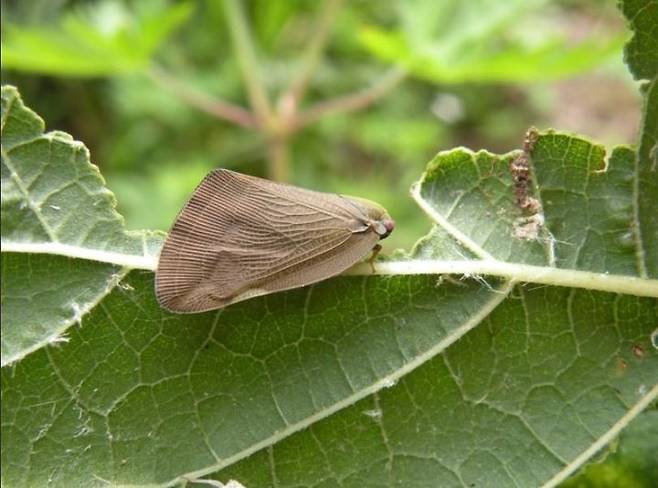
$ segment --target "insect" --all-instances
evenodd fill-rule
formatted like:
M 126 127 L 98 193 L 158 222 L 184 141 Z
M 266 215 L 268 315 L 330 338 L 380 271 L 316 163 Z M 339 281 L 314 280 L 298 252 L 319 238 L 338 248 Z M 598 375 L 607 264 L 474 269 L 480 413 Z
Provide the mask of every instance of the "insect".
M 395 223 L 381 206 L 360 198 L 317 192 L 246 175 L 223 169 L 217 169 L 208 174 L 176 218 L 160 254 L 155 283 L 156 296 L 161 306 L 173 312 L 188 313 L 217 309 L 248 298 L 303 286 L 337 275 L 365 257 L 371 251 L 377 252 L 380 247 L 377 243 L 393 231 Z

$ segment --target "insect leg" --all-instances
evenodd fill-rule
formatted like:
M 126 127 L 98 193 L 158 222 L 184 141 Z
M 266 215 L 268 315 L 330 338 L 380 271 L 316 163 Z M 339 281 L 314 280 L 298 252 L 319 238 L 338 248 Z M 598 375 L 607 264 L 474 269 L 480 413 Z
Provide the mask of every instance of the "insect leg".
M 376 258 L 382 249 L 382 245 L 376 244 L 372 249 L 372 253 L 371 257 L 367 261 L 370 265 L 373 274 L 374 274 L 376 270 L 375 269 L 374 262 Z

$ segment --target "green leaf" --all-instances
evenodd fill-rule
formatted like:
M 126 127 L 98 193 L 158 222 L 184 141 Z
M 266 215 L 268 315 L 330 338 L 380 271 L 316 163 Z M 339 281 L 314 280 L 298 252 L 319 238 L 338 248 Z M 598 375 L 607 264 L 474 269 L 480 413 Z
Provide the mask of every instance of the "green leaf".
M 585 486 L 589 486 L 605 488 L 622 488 L 651 487 L 658 478 L 658 465 L 656 465 L 654 453 L 658 450 L 658 411 L 655 407 L 644 412 L 626 428 L 620 436 L 619 441 L 613 444 L 608 452 L 603 453 L 607 456 L 604 463 L 589 465 L 579 476 L 572 478 L 563 484 L 561 488 L 575 488 Z
M 532 153 L 533 182 L 537 191 L 530 182 L 523 188 L 539 207 L 535 212 L 524 211 L 514 198 L 517 190 L 509 177 L 510 166 L 520 156 L 514 153 L 501 158 L 483 151 L 476 153 L 466 150 L 455 150 L 440 154 L 430 163 L 422 180 L 413 193 L 429 214 L 440 224 L 458 229 L 461 242 L 479 258 L 559 269 L 588 271 L 624 276 L 656 276 L 656 269 L 649 269 L 638 250 L 640 236 L 636 234 L 634 182 L 635 178 L 635 153 L 628 148 L 617 147 L 606 162 L 604 148 L 575 137 L 549 131 L 540 136 Z
M 540 135 L 532 152 L 532 183 L 527 192 L 540 202 L 540 213 L 527 214 L 516 202 L 515 185 L 509 175 L 511 161 L 519 162 L 519 153 L 499 157 L 483 151 L 453 150 L 440 154 L 429 165 L 423 178 L 412 192 L 420 205 L 438 224 L 434 231 L 419 243 L 409 261 L 380 263 L 379 269 L 399 276 L 403 272 L 447 273 L 459 267 L 465 272 L 465 257 L 472 263 L 471 273 L 508 269 L 510 279 L 542 283 L 549 286 L 518 285 L 477 328 L 414 371 L 402 377 L 395 387 L 383 390 L 236 465 L 212 476 L 220 480 L 237 479 L 246 485 L 305 486 L 322 481 L 350 486 L 388 486 L 401 482 L 410 486 L 533 486 L 557 484 L 600 449 L 645 406 L 658 397 L 658 354 L 649 341 L 658 315 L 658 281 L 636 278 L 657 271 L 646 267 L 636 232 L 635 154 L 627 148 L 616 148 L 606 162 L 603 148 L 576 137 L 550 132 Z M 618 293 L 596 292 L 614 282 Z M 658 194 L 646 195 L 656 209 Z
M 77 322 L 112 288 L 134 263 L 145 257 L 155 258 L 159 249 L 162 237 L 149 233 L 124 231 L 122 218 L 114 209 L 116 203 L 113 196 L 107 189 L 97 167 L 90 163 L 87 149 L 68 135 L 60 132 L 44 133 L 44 123 L 36 114 L 24 106 L 15 87 L 2 87 L 2 130 L 2 278 L 3 282 L 2 365 L 12 362 L 47 343 L 60 341 L 67 328 Z M 74 261 L 66 257 L 84 258 Z M 63 256 L 51 258 L 44 254 Z
M 15 484 L 40 485 L 57 465 L 56 483 L 67 485 L 97 476 L 114 483 L 166 483 L 189 471 L 207 469 L 277 440 L 394 381 L 394 377 L 431 350 L 453 341 L 504 297 L 477 285 L 437 287 L 433 277 L 377 279 L 345 278 L 310 288 L 251 302 L 216 313 L 188 316 L 172 316 L 161 311 L 154 298 L 152 276 L 136 270 L 82 321 L 82 327 L 69 329 L 69 343 L 34 353 L 3 374 L 3 382 L 12 398 L 30 398 L 28 405 L 5 401 L 4 419 L 12 419 L 2 431 L 14 461 L 35 447 L 38 455 L 6 472 L 5 481 Z M 37 413 L 32 405 L 49 405 Z
M 585 71 L 600 64 L 618 52 L 624 41 L 622 36 L 613 36 L 589 39 L 576 44 L 550 33 L 556 26 L 545 22 L 546 14 L 545 0 L 518 0 L 503 2 L 488 0 L 480 2 L 434 2 L 426 0 L 415 0 L 411 7 L 406 2 L 400 14 L 402 22 L 398 29 L 388 30 L 372 27 L 363 27 L 359 39 L 369 51 L 384 61 L 400 65 L 416 76 L 438 83 L 491 82 L 530 82 L 557 79 Z M 536 30 L 546 30 L 545 36 L 538 36 L 527 27 Z M 532 13 L 543 18 L 528 18 Z
M 566 476 L 599 450 L 658 393 L 658 356 L 648 339 L 657 319 L 658 281 L 641 277 L 637 237 L 627 238 L 635 202 L 633 152 L 622 147 L 614 151 L 606 170 L 601 147 L 557 132 L 540 135 L 532 155 L 534 187 L 527 191 L 541 199 L 543 219 L 533 220 L 518 206 L 509 164 L 523 153 L 501 156 L 458 149 L 441 154 L 431 163 L 413 195 L 438 225 L 405 260 L 378 263 L 379 276 L 345 276 L 306 288 L 255 299 L 217 312 L 184 316 L 168 315 L 155 301 L 151 271 L 134 270 L 124 276 L 128 267 L 154 268 L 152 253 L 139 254 L 112 208 L 113 201 L 80 146 L 60 134 L 43 134 L 41 120 L 21 104 L 14 88 L 3 89 L 3 219 L 3 251 L 2 304 L 18 303 L 10 313 L 3 309 L 3 347 L 14 331 L 47 329 L 50 337 L 2 369 L 2 480 L 8 486 L 73 485 L 99 483 L 163 486 L 212 472 L 223 481 L 233 477 L 246 485 L 341 483 L 350 486 L 393 484 L 394 478 L 408 485 L 479 483 L 535 485 Z M 48 322 L 56 315 L 31 304 L 83 300 L 88 303 L 65 328 Z M 82 185 L 82 189 L 45 218 L 46 195 Z M 39 181 L 52 183 L 39 193 Z
M 620 8 L 629 22 L 633 35 L 631 39 L 627 44 L 624 51 L 625 55 L 625 60 L 631 72 L 636 79 L 655 79 L 658 74 L 658 3 L 654 0 L 628 0 L 619 2 Z
M 648 324 L 656 318 L 654 300 L 559 288 L 519 288 L 478 327 L 439 356 L 404 377 L 397 385 L 371 396 L 341 412 L 213 476 L 220 480 L 237 479 L 246 486 L 311 486 L 323 480 L 326 486 L 339 483 L 343 486 L 482 486 L 538 486 L 559 481 L 599 448 L 644 405 L 648 387 L 656 383 L 658 367 L 655 354 L 641 362 L 629 352 L 634 341 L 645 343 Z
M 61 19 L 57 27 L 25 26 L 7 25 L 3 34 L 2 51 L 2 66 L 6 69 L 66 76 L 93 77 L 120 74 L 143 70 L 148 64 L 154 52 L 170 33 L 190 16 L 193 6 L 191 2 L 178 2 L 166 7 L 153 3 L 137 5 L 134 12 L 128 11 L 123 3 L 112 1 L 106 1 L 87 9 L 82 9 Z
M 642 237 L 642 254 L 649 270 L 653 270 L 652 277 L 658 272 L 658 215 L 655 197 L 658 193 L 658 3 L 654 0 L 632 0 L 619 3 L 620 7 L 629 21 L 633 34 L 625 49 L 625 59 L 632 74 L 639 80 L 647 80 L 643 87 L 644 95 L 643 117 L 639 140 L 639 146 L 636 164 L 637 179 L 637 217 L 639 233 Z

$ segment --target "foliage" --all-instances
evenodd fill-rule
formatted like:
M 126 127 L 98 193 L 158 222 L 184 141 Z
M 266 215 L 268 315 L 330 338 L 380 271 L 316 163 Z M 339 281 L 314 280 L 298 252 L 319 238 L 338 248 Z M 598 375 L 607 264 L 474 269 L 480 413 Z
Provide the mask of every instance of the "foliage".
M 224 482 L 233 477 L 246 486 L 325 486 L 532 485 L 559 483 L 605 446 L 658 395 L 658 354 L 650 339 L 658 319 L 656 148 L 655 72 L 645 51 L 655 26 L 637 14 L 656 2 L 626 2 L 622 8 L 636 30 L 626 55 L 635 76 L 646 79 L 644 120 L 638 152 L 620 145 L 606 157 L 604 148 L 583 138 L 554 131 L 532 132 L 524 150 L 500 155 L 460 148 L 438 153 L 412 189 L 413 198 L 434 225 L 409 253 L 377 263 L 377 275 L 358 265 L 350 274 L 310 287 L 251 300 L 217 312 L 185 316 L 170 315 L 158 307 L 153 294 L 153 271 L 161 238 L 155 233 L 126 231 L 112 196 L 83 145 L 62 132 L 45 132 L 41 118 L 24 105 L 15 87 L 2 88 L 2 481 L 8 486 L 132 484 L 158 486 L 181 484 L 205 475 Z M 278 2 L 261 2 L 266 14 L 254 14 L 260 40 L 269 47 L 297 12 Z M 355 131 L 323 120 L 324 131 Z M 647 450 L 653 437 L 634 438 Z M 293 145 L 296 162 L 308 158 Z M 417 130 L 411 121 L 400 133 Z M 210 8 L 220 18 L 229 12 Z M 530 180 L 521 177 L 527 164 Z
M 189 17 L 192 6 L 190 2 L 182 2 L 166 8 L 152 3 L 139 4 L 133 12 L 129 12 L 121 3 L 106 1 L 93 8 L 82 9 L 61 19 L 57 28 L 45 27 L 23 27 L 9 25 L 4 39 L 2 53 L 2 64 L 4 68 L 71 76 L 94 76 L 125 73 L 144 69 L 157 48 L 172 31 Z
M 450 1 L 438 3 L 426 0 L 415 0 L 401 5 L 401 24 L 398 30 L 388 31 L 377 28 L 365 28 L 360 37 L 369 50 L 384 60 L 401 64 L 418 76 L 440 83 L 503 81 L 542 81 L 559 78 L 598 64 L 599 60 L 617 51 L 623 42 L 623 37 L 588 40 L 572 47 L 566 39 L 557 37 L 549 30 L 555 26 L 528 17 L 527 13 L 547 5 L 545 0 L 517 0 L 502 2 L 494 0 L 475 2 Z M 523 22 L 530 22 L 535 29 L 546 29 L 546 34 L 529 36 Z M 496 42 L 490 41 L 496 35 Z
M 396 58 L 378 56 L 367 33 L 402 35 L 440 12 L 424 15 L 436 3 L 416 1 L 407 8 L 380 2 L 245 2 L 262 82 L 276 116 L 290 85 L 303 72 L 309 72 L 305 93 L 296 101 L 298 115 L 354 95 L 360 97 L 389 79 L 375 100 L 359 111 L 331 112 L 287 136 L 289 178 L 299 185 L 330 191 L 357 193 L 395 209 L 396 217 L 408 222 L 385 243 L 390 248 L 411 246 L 427 224 L 408 199 L 400 198 L 436 150 L 463 144 L 505 151 L 517 145 L 518 134 L 531 124 L 548 125 L 545 113 L 553 110 L 545 88 L 534 88 L 519 101 L 519 87 L 481 86 L 494 78 L 517 85 L 523 81 L 562 78 L 617 60 L 621 72 L 619 57 L 614 51 L 623 35 L 613 13 L 596 6 L 600 19 L 536 2 L 445 2 L 442 20 L 452 28 L 439 30 L 430 25 L 418 30 L 410 49 Z M 59 19 L 51 3 L 42 0 L 3 9 L 3 80 L 18 85 L 53 126 L 75 134 L 91 147 L 130 227 L 166 229 L 188 194 L 191 182 L 214 167 L 220 166 L 275 177 L 267 135 L 260 130 L 240 128 L 202 113 L 181 94 L 155 74 L 163 72 L 187 91 L 201 92 L 207 102 L 218 99 L 244 105 L 251 100 L 242 86 L 225 1 L 200 2 L 165 8 L 163 0 L 146 0 L 128 5 L 112 0 L 74 6 Z M 433 64 L 450 62 L 440 78 L 432 79 L 415 72 L 405 58 L 411 56 L 426 58 L 434 52 Z M 114 74 L 110 81 L 63 81 L 20 75 L 21 70 L 81 78 Z M 73 39 L 60 49 L 61 39 L 70 37 L 66 26 L 70 18 L 97 34 Z M 586 38 L 572 43 L 573 33 L 562 21 L 566 15 L 579 16 L 577 31 Z M 34 35 L 41 41 L 32 51 L 18 40 Z M 408 73 L 400 77 L 396 67 L 384 72 L 380 59 L 391 65 L 407 66 Z M 316 57 L 305 53 L 327 31 Z M 61 63 L 43 65 L 51 55 L 63 58 Z M 7 57 L 19 49 L 21 65 Z M 592 22 L 604 24 L 598 31 L 583 27 Z M 523 76 L 509 65 L 515 59 L 514 66 L 525 66 Z M 479 9 L 492 10 L 498 15 L 478 15 Z M 161 26 L 157 36 L 145 26 Z M 191 170 L 181 179 L 181 164 Z M 461 83 L 466 81 L 480 84 L 475 89 Z M 154 206 L 159 212 L 144 210 Z
M 622 432 L 617 446 L 613 446 L 614 453 L 609 453 L 604 463 L 591 464 L 587 466 L 582 475 L 572 478 L 563 484 L 563 488 L 626 488 L 651 487 L 658 478 L 658 468 L 653 454 L 658 446 L 658 412 L 655 408 L 642 414 Z

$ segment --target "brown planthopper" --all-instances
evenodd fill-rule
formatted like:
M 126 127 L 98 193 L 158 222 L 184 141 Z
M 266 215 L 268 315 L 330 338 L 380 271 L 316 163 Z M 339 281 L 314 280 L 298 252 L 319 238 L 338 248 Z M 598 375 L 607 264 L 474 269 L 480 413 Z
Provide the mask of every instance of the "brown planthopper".
M 155 284 L 157 300 L 165 309 L 180 313 L 200 312 L 220 308 L 252 297 L 304 286 L 337 275 L 365 257 L 370 251 L 379 249 L 378 241 L 389 236 L 395 223 L 381 206 L 360 198 L 317 192 L 241 174 L 219 168 L 207 175 L 177 217 L 160 254 Z

